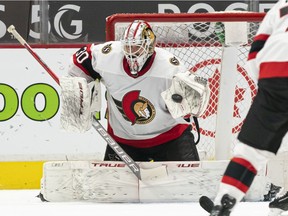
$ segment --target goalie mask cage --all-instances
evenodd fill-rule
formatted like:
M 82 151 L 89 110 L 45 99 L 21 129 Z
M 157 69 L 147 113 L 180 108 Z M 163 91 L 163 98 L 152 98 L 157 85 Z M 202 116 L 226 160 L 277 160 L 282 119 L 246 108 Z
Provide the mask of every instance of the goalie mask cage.
M 198 146 L 198 150 L 205 153 L 204 159 L 209 160 L 229 159 L 232 155 L 234 145 L 238 143 L 237 136 L 249 109 L 252 101 L 257 91 L 256 81 L 253 75 L 248 72 L 245 65 L 252 40 L 256 33 L 260 23 L 265 14 L 253 12 L 216 12 L 214 13 L 198 13 L 158 14 L 117 14 L 107 17 L 106 22 L 106 41 L 119 40 L 122 36 L 127 25 L 134 20 L 139 19 L 149 22 L 156 36 L 157 46 L 167 49 L 184 62 L 189 70 L 194 73 L 208 79 L 211 91 L 211 95 L 208 107 L 203 115 L 199 120 L 201 137 Z M 225 44 L 225 33 L 226 23 L 233 26 L 232 33 L 236 34 L 236 38 L 248 37 L 246 43 L 230 45 Z M 245 31 L 243 31 L 243 22 L 245 25 Z M 192 129 L 195 130 L 195 124 Z

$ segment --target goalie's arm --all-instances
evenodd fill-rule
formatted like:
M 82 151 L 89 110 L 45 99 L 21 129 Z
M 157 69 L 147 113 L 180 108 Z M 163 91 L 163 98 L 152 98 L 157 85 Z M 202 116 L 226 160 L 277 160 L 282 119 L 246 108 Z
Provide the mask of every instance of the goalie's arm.
M 169 111 L 173 118 L 183 117 L 189 114 L 196 117 L 200 117 L 206 109 L 208 105 L 210 94 L 209 86 L 207 80 L 202 77 L 196 76 L 189 71 L 183 73 L 178 73 L 173 77 L 171 86 L 165 91 L 161 93 L 161 95 L 165 102 Z
M 86 78 L 87 81 L 90 82 L 97 79 L 101 80 L 101 78 L 100 74 L 96 71 L 94 69 L 92 65 L 93 61 L 96 59 L 93 55 L 92 51 L 91 51 L 95 45 L 94 44 L 90 44 L 82 47 L 78 51 L 73 54 L 70 65 L 69 64 L 68 74 L 71 76 L 82 77 Z

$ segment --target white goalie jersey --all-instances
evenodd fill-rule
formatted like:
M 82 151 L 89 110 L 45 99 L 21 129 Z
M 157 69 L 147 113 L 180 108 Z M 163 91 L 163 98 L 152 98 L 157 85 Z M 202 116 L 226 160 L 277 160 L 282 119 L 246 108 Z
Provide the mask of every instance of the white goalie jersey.
M 163 49 L 156 48 L 154 53 L 147 62 L 136 78 L 129 72 L 129 67 L 121 49 L 121 42 L 116 41 L 95 45 L 93 44 L 82 48 L 73 55 L 73 62 L 70 67 L 69 72 L 69 76 L 83 77 L 90 81 L 99 78 L 106 88 L 107 92 L 108 120 L 108 133 L 118 142 L 132 146 L 143 147 L 152 147 L 174 139 L 178 138 L 189 125 L 183 118 L 172 118 L 160 93 L 166 90 L 171 86 L 173 76 L 180 72 L 181 73 L 187 71 L 183 64 L 173 55 Z

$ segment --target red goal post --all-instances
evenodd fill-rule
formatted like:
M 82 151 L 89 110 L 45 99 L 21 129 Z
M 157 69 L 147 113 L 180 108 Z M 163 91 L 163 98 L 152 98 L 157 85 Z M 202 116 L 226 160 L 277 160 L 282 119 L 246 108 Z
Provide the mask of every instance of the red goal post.
M 195 13 L 151 14 L 147 13 L 139 14 L 115 14 L 106 18 L 106 41 L 119 40 L 123 34 L 125 27 L 131 22 L 136 19 L 141 19 L 149 22 L 156 35 L 158 47 L 162 47 L 173 53 L 184 62 L 191 72 L 198 74 L 208 79 L 211 92 L 211 96 L 209 105 L 202 118 L 199 118 L 201 137 L 200 142 L 197 147 L 205 155 L 204 159 L 210 160 L 229 159 L 234 147 L 237 142 L 237 136 L 253 99 L 257 90 L 254 75 L 249 73 L 245 68 L 245 64 L 252 40 L 256 33 L 260 23 L 265 15 L 265 13 L 250 12 L 235 12 Z M 247 43 L 231 46 L 224 42 L 225 33 L 226 23 L 232 24 L 234 29 L 233 32 L 237 34 L 239 29 L 239 38 L 243 34 L 247 35 Z M 240 32 L 240 26 L 245 22 L 246 33 Z

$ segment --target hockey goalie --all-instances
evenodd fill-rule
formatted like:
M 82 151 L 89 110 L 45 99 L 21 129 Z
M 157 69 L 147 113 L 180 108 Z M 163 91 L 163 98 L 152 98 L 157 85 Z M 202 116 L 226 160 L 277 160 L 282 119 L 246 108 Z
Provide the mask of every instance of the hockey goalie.
M 205 79 L 190 73 L 184 65 L 173 55 L 162 48 L 155 47 L 156 38 L 149 24 L 142 20 L 136 20 L 128 26 L 121 41 L 112 41 L 101 44 L 91 44 L 83 47 L 74 54 L 67 76 L 60 79 L 62 104 L 61 122 L 64 129 L 74 131 L 84 132 L 90 129 L 92 124 L 91 115 L 101 108 L 100 88 L 99 79 L 107 91 L 108 121 L 108 132 L 115 141 L 136 161 L 198 161 L 199 157 L 190 123 L 182 118 L 188 114 L 198 117 L 205 111 L 209 100 L 209 88 Z M 112 148 L 108 145 L 105 153 L 104 160 L 115 161 L 119 160 Z
M 209 88 L 205 79 L 194 75 L 175 56 L 164 49 L 156 47 L 156 38 L 149 24 L 142 20 L 136 20 L 128 26 L 121 41 L 112 41 L 101 44 L 91 44 L 83 47 L 74 54 L 67 76 L 59 80 L 62 91 L 62 104 L 61 123 L 66 130 L 85 132 L 91 128 L 92 122 L 91 114 L 101 108 L 100 87 L 99 80 L 105 87 L 107 91 L 108 121 L 108 133 L 130 156 L 135 161 L 200 161 L 190 123 L 183 118 L 187 114 L 197 117 L 201 116 L 207 107 L 209 99 Z M 104 160 L 114 161 L 119 159 L 112 148 L 108 145 L 105 153 Z
M 101 87 L 100 82 L 104 85 L 107 91 L 108 125 L 108 134 L 134 161 L 141 162 L 154 161 L 154 165 L 162 161 L 189 161 L 195 162 L 199 161 L 199 156 L 191 126 L 183 117 L 188 115 L 199 118 L 204 112 L 209 102 L 209 88 L 206 80 L 189 72 L 182 62 L 177 59 L 174 55 L 163 49 L 155 47 L 156 43 L 156 37 L 149 23 L 142 20 L 136 20 L 127 27 L 121 41 L 112 41 L 101 44 L 91 44 L 83 47 L 74 54 L 69 68 L 68 75 L 60 79 L 61 93 L 61 124 L 65 130 L 76 132 L 84 132 L 90 129 L 93 123 L 92 118 L 94 112 L 101 110 Z M 107 145 L 103 161 L 110 161 L 106 166 L 123 166 L 121 159 L 111 145 Z M 132 173 L 131 180 L 134 186 L 139 184 L 138 180 Z M 48 175 L 42 185 L 47 186 Z M 91 167 L 90 163 L 83 162 L 86 166 Z M 46 200 L 48 195 L 44 193 Z M 68 167 L 74 165 L 69 163 Z M 142 169 L 142 174 L 146 173 Z

